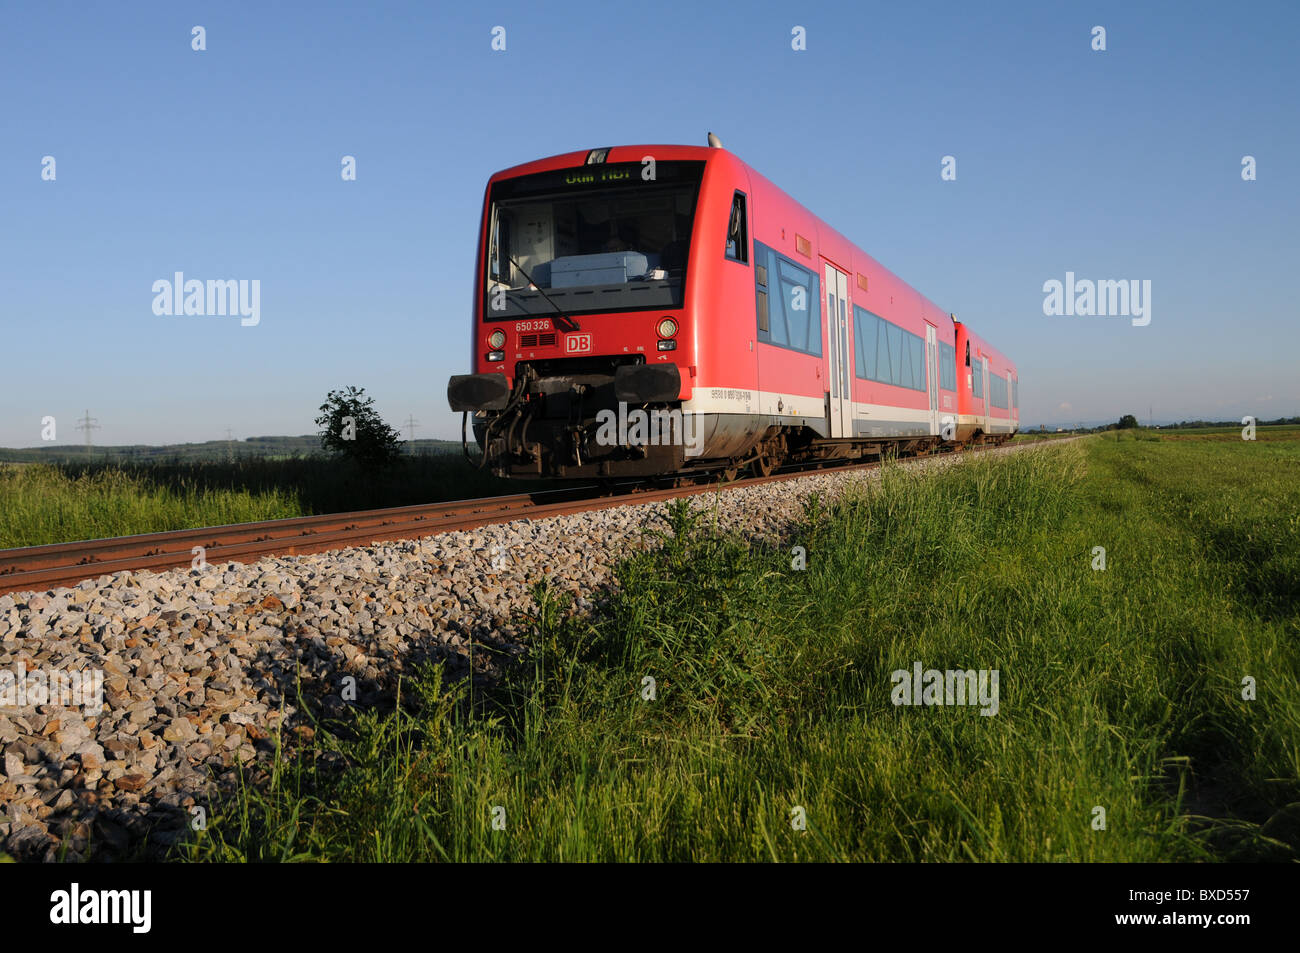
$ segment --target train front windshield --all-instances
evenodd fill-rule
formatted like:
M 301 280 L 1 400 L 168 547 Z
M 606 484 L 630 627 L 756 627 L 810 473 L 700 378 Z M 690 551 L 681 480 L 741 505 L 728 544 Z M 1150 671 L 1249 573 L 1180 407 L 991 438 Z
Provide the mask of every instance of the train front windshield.
M 532 316 L 676 308 L 682 305 L 691 232 L 704 162 L 660 162 L 653 166 L 634 163 L 586 166 L 505 180 L 492 187 L 483 315 L 486 321 Z

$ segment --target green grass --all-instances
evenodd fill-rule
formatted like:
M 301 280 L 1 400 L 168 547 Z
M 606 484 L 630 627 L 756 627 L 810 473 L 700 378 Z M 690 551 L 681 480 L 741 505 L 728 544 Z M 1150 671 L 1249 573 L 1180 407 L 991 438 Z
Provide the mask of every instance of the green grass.
M 543 483 L 501 480 L 470 466 L 460 455 L 438 454 L 406 457 L 388 471 L 370 474 L 345 461 L 321 455 L 283 459 L 245 458 L 230 462 L 184 461 L 138 464 L 116 463 L 0 464 L 0 548 L 7 548 L 290 517 L 531 491 Z
M 1162 438 L 1185 440 L 1219 440 L 1238 441 L 1242 440 L 1243 426 L 1236 425 L 1228 427 L 1179 428 L 1161 428 L 1158 432 Z M 1257 441 L 1292 440 L 1300 439 L 1300 427 L 1292 425 L 1257 425 L 1255 438 Z
M 878 488 L 826 507 L 813 499 L 788 545 L 807 549 L 807 570 L 793 571 L 788 548 L 758 549 L 712 532 L 708 518 L 675 508 L 661 549 L 626 559 L 617 572 L 622 587 L 593 619 L 573 618 L 545 588 L 538 588 L 530 658 L 496 685 L 446 685 L 438 668 L 403 686 L 400 705 L 320 725 L 311 744 L 283 747 L 269 779 L 216 806 L 209 825 L 175 853 L 189 860 L 685 860 L 1119 861 L 1300 859 L 1295 802 L 1300 800 L 1300 651 L 1296 581 L 1300 576 L 1300 443 L 1179 443 L 1121 435 L 964 464 L 926 477 L 890 468 Z M 1000 670 L 1000 711 L 988 718 L 972 707 L 894 707 L 890 672 L 924 667 Z M 1243 701 L 1241 681 L 1256 678 L 1259 698 Z M 647 675 L 658 682 L 655 701 L 640 697 Z M 1092 569 L 1096 546 L 1106 548 L 1106 570 Z M 1106 830 L 1092 829 L 1097 806 L 1106 810 Z M 791 826 L 795 807 L 806 814 L 806 831 Z M 492 829 L 495 807 L 504 808 L 504 830 Z

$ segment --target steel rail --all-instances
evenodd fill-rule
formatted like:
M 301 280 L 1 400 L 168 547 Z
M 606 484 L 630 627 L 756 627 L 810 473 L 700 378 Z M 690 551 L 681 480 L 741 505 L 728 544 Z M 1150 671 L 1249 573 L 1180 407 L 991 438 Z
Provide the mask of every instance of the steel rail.
M 84 581 L 127 571 L 158 571 L 191 565 L 200 546 L 206 563 L 246 562 L 264 557 L 305 555 L 372 543 L 417 538 L 521 519 L 540 519 L 620 506 L 656 502 L 713 491 L 723 491 L 789 480 L 818 473 L 876 469 L 880 461 L 801 469 L 726 482 L 708 482 L 647 490 L 644 483 L 626 483 L 613 496 L 608 488 L 583 486 L 447 502 L 188 529 L 0 550 L 0 594 L 76 585 Z

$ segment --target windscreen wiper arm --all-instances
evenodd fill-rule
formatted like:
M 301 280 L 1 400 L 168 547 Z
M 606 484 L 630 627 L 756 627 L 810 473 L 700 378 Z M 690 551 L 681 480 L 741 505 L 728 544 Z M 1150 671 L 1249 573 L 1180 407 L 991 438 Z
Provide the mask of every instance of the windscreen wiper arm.
M 507 255 L 508 260 L 523 274 L 525 278 L 544 298 L 556 311 L 556 323 L 562 330 L 569 332 L 581 330 L 578 323 L 572 318 L 562 312 L 559 307 L 541 288 L 512 256 Z

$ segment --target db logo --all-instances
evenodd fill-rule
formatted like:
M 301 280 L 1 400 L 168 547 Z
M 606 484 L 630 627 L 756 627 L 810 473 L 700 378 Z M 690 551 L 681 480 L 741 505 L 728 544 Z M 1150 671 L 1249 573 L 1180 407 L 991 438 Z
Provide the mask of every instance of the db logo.
M 565 347 L 566 353 L 584 353 L 592 351 L 592 336 L 588 333 L 583 333 L 579 334 L 568 334 L 565 339 L 566 343 Z

